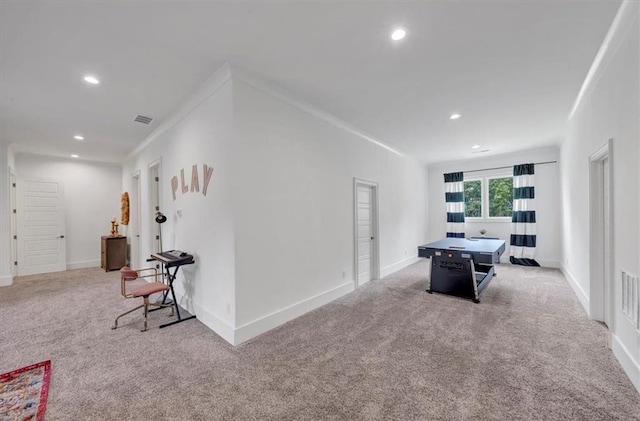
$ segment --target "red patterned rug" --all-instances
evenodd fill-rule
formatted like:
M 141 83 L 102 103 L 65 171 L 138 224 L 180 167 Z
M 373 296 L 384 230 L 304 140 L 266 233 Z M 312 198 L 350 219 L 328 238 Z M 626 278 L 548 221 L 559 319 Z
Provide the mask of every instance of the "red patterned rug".
M 46 407 L 51 369 L 51 361 L 47 360 L 39 363 L 28 366 L 0 375 L 0 420 L 35 421 L 43 421 Z

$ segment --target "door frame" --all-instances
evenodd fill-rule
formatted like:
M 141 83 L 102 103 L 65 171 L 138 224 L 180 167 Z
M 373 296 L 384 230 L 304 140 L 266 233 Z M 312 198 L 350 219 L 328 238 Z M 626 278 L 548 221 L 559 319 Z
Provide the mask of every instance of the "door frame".
M 151 235 L 149 237 L 149 249 L 151 254 L 162 250 L 160 229 L 159 224 L 155 220 L 157 211 L 161 211 L 162 197 L 161 185 L 162 175 L 162 161 L 160 157 L 148 163 L 148 203 L 149 207 L 148 211 L 149 219 L 149 227 Z M 158 180 L 154 180 L 156 176 Z
M 11 251 L 10 272 L 12 277 L 16 277 L 18 274 L 18 268 L 17 264 L 18 256 L 18 232 L 17 211 L 18 207 L 17 202 L 17 176 L 13 168 L 9 166 L 10 194 L 10 211 Z
M 17 246 L 16 254 L 17 258 L 16 273 L 17 276 L 22 276 L 45 273 L 49 273 L 67 270 L 67 253 L 66 224 L 64 184 L 61 180 L 38 177 L 17 177 L 16 200 L 16 206 L 17 210 L 16 217 Z M 58 210 L 60 226 L 57 235 L 58 241 L 62 243 L 59 250 L 60 265 L 53 270 L 41 272 L 29 272 L 25 266 L 25 216 L 25 186 L 27 182 L 35 182 L 56 183 L 58 187 Z
M 370 187 L 372 191 L 372 237 L 374 237 L 371 246 L 371 263 L 372 267 L 371 274 L 371 280 L 376 280 L 380 278 L 379 247 L 379 238 L 378 209 L 379 187 L 377 182 L 370 181 L 353 177 L 353 207 L 354 217 L 353 221 L 354 257 L 354 282 L 355 288 L 359 288 L 358 279 L 358 228 L 357 224 L 358 218 L 357 191 L 359 186 L 363 186 Z
M 141 267 L 141 201 L 141 174 L 140 170 L 137 170 L 132 173 L 132 191 L 130 197 L 130 236 L 129 240 L 130 244 L 129 253 L 129 263 L 131 267 Z
M 613 153 L 612 149 L 613 139 L 610 139 L 589 157 L 589 220 L 590 224 L 589 243 L 589 265 L 590 281 L 589 314 L 591 319 L 609 323 L 608 329 L 612 332 L 614 323 L 613 312 L 614 305 L 613 270 L 612 257 L 614 253 L 613 233 L 614 219 L 612 210 L 613 196 Z M 605 294 L 605 258 L 604 241 L 605 237 L 604 210 L 607 206 L 610 220 L 608 233 L 609 249 L 608 294 Z M 608 178 L 609 200 L 605 204 L 604 191 L 604 159 L 608 160 Z M 609 297 L 609 302 L 605 304 L 605 296 Z M 605 308 L 608 314 L 605 315 Z

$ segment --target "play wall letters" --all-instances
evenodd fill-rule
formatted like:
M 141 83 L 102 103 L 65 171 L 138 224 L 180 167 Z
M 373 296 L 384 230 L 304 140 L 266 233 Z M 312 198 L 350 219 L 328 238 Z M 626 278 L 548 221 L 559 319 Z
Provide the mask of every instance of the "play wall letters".
M 184 194 L 190 191 L 192 192 L 200 192 L 200 181 L 198 169 L 198 165 L 194 164 L 192 167 L 191 181 L 190 185 L 185 183 L 185 173 L 184 169 L 180 169 L 180 184 L 182 193 Z M 202 194 L 206 197 L 208 186 L 213 172 L 213 168 L 203 163 L 202 176 Z M 178 176 L 173 176 L 171 179 L 171 186 L 173 201 L 175 201 L 179 183 Z

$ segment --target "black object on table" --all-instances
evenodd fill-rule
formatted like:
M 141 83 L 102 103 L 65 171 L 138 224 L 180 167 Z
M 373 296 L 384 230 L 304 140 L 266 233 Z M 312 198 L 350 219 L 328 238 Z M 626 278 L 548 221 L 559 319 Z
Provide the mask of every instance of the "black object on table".
M 175 295 L 173 284 L 178 271 L 181 266 L 187 265 L 195 263 L 194 256 L 178 250 L 170 250 L 170 251 L 155 253 L 151 254 L 151 258 L 148 260 L 156 260 L 162 262 L 165 270 L 177 316 L 177 320 L 158 326 L 162 328 L 179 323 L 183 321 L 196 318 L 195 314 L 188 317 L 182 318 L 180 312 Z M 165 304 L 168 294 L 168 290 L 163 297 L 162 304 Z M 173 268 L 173 273 L 171 273 L 171 268 Z M 154 309 L 149 311 L 154 311 Z
M 437 292 L 470 299 L 479 304 L 479 295 L 488 285 L 495 274 L 494 265 L 499 262 L 500 256 L 505 250 L 505 240 L 476 238 L 472 239 L 454 238 L 447 238 L 417 247 L 419 257 L 431 258 L 430 274 L 426 292 Z

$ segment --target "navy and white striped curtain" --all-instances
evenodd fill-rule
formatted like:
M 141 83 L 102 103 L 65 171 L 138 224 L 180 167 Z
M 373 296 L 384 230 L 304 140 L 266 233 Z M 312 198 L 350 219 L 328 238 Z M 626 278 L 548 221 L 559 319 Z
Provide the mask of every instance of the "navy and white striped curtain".
M 463 171 L 454 173 L 444 174 L 446 207 L 447 217 L 447 237 L 461 238 L 465 238 L 465 217 L 464 198 Z
M 539 266 L 538 262 L 533 259 L 536 247 L 536 217 L 535 206 L 534 163 L 527 164 L 515 165 L 513 173 L 513 207 L 512 224 L 510 242 L 510 260 L 512 264 L 528 266 Z

